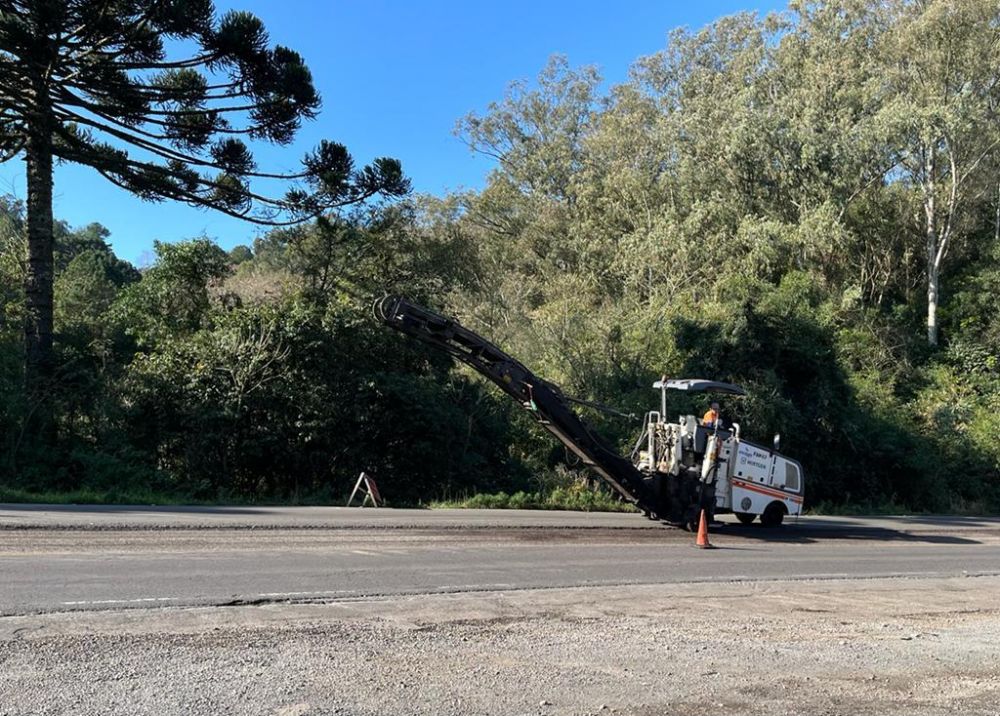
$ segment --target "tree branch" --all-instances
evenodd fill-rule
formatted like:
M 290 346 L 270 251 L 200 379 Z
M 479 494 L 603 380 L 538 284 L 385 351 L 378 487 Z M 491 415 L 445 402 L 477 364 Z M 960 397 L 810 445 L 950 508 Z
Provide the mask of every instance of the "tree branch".
M 147 70 L 180 69 L 191 68 L 209 64 L 222 58 L 218 53 L 206 53 L 193 58 L 186 60 L 171 62 L 147 62 L 143 63 L 123 62 L 115 63 L 117 68 L 125 70 Z
M 168 147 L 162 146 L 151 141 L 145 137 L 156 138 L 156 137 L 139 129 L 123 125 L 112 118 L 105 117 L 96 111 L 93 113 L 124 128 L 120 129 L 102 124 L 63 107 L 59 107 L 60 111 L 66 115 L 65 119 L 83 124 L 108 134 L 118 139 L 148 151 L 164 159 L 181 162 L 195 166 L 225 171 L 226 167 L 218 163 Z M 302 172 L 294 174 L 277 174 L 252 171 L 239 174 L 244 177 L 259 179 L 270 179 L 284 181 L 291 181 L 304 179 L 310 176 L 309 172 Z M 169 137 L 164 137 L 164 141 L 169 141 Z
M 0 164 L 5 163 L 13 159 L 22 152 L 26 144 L 26 139 L 21 138 L 13 148 L 8 150 L 2 154 L 0 154 Z
M 318 216 L 324 212 L 320 210 L 307 213 L 298 218 L 281 221 L 265 218 L 235 211 L 213 204 L 207 200 L 179 189 L 174 197 L 159 197 L 179 199 L 199 208 L 211 209 L 232 217 L 258 225 L 278 228 L 295 226 L 307 220 Z M 100 174 L 113 184 L 130 193 L 134 193 L 134 188 L 121 181 L 115 176 L 100 168 L 90 165 Z

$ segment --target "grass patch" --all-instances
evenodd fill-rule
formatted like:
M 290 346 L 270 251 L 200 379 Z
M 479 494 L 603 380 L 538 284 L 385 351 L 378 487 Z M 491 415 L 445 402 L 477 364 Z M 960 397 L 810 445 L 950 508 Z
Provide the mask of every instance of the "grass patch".
M 836 503 L 828 501 L 822 501 L 807 508 L 805 514 L 809 515 L 844 516 L 882 516 L 927 514 L 927 510 L 915 510 L 907 506 L 890 501 L 875 503 Z
M 152 505 L 201 505 L 218 504 L 213 502 L 188 499 L 178 496 L 139 490 L 102 490 L 84 489 L 69 491 L 33 491 L 11 488 L 0 487 L 0 503 L 49 504 Z
M 431 502 L 428 506 L 432 508 L 498 509 L 518 509 L 559 510 L 597 512 L 637 512 L 631 503 L 624 502 L 609 494 L 582 489 L 559 487 L 545 493 L 519 491 L 512 494 L 501 492 L 490 494 L 479 494 L 456 500 Z
M 956 499 L 951 501 L 949 508 L 942 510 L 929 510 L 925 508 L 917 508 L 892 501 L 857 503 L 838 503 L 822 501 L 806 509 L 805 515 L 855 517 L 878 516 L 912 516 L 942 514 L 957 516 L 992 516 L 998 513 L 992 504 L 986 501 L 967 501 Z
M 170 494 L 138 489 L 119 490 L 115 489 L 104 490 L 86 489 L 67 491 L 32 491 L 0 486 L 0 503 L 21 504 L 86 505 L 131 505 L 166 506 L 340 506 L 345 504 L 347 495 L 334 499 L 327 493 L 308 495 L 285 499 L 253 500 L 230 496 L 221 496 L 215 499 L 201 499 L 179 494 Z

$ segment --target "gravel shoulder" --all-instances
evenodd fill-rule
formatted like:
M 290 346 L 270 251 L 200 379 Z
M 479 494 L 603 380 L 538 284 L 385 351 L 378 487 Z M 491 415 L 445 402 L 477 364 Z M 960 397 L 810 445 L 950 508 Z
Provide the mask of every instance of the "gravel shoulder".
M 284 714 L 635 714 L 1000 714 L 1000 577 L 964 578 L 742 582 L 581 588 L 340 600 L 324 603 L 202 609 L 154 609 L 0 618 L 0 714 Z

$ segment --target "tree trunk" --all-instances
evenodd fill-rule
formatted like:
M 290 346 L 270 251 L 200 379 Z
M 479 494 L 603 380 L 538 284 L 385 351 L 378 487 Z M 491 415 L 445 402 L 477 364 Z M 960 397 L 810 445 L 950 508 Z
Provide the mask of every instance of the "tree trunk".
M 1000 182 L 997 182 L 997 217 L 993 224 L 993 240 L 1000 245 Z
M 932 346 L 938 346 L 938 335 L 937 312 L 939 297 L 939 270 L 931 262 L 928 267 L 928 298 L 927 321 L 927 332 L 928 344 Z
M 29 399 L 35 400 L 47 398 L 54 367 L 53 352 L 53 292 L 54 272 L 53 213 L 52 208 L 53 186 L 52 172 L 53 168 L 52 137 L 42 121 L 31 130 L 26 146 L 28 263 L 25 281 L 26 307 L 25 332 L 25 381 Z
M 937 233 L 934 170 L 935 172 L 935 153 L 932 145 L 927 150 L 925 162 L 924 192 L 925 229 L 927 264 L 927 339 L 930 346 L 938 346 L 938 334 L 937 311 L 939 296 L 939 277 L 938 246 L 939 238 Z
M 939 240 L 934 221 L 934 200 L 932 195 L 925 203 L 925 209 L 927 218 L 926 229 L 927 277 L 927 339 L 930 346 L 938 346 L 938 334 L 937 311 L 939 300 L 939 288 L 940 278 L 938 258 L 938 244 Z

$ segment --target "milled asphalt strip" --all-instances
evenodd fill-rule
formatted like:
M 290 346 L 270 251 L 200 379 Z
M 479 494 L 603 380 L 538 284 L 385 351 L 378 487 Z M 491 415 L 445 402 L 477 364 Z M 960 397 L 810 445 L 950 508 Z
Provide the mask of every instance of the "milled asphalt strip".
M 569 524 L 565 525 L 475 524 L 470 525 L 405 523 L 392 524 L 370 523 L 346 524 L 314 523 L 269 524 L 247 523 L 194 523 L 188 524 L 166 523 L 147 523 L 139 524 L 121 523 L 77 524 L 27 523 L 0 523 L 0 531 L 18 532 L 23 531 L 107 532 L 204 531 L 227 530 L 252 531 L 281 531 L 292 530 L 315 531 L 324 530 L 347 531 L 420 531 L 471 532 L 494 530 L 552 530 L 559 531 L 576 530 L 591 531 L 600 530 L 649 531 L 658 529 L 673 530 L 672 526 L 660 523 L 625 525 L 587 525 Z
M 421 529 L 539 528 L 614 529 L 619 528 L 653 530 L 664 529 L 663 525 L 647 520 L 637 513 L 593 513 L 523 510 L 401 509 L 324 507 L 194 507 L 57 505 L 26 505 L 0 504 L 0 529 L 74 529 L 97 530 L 182 529 Z M 860 532 L 873 529 L 905 534 L 916 531 L 955 533 L 973 529 L 1000 532 L 1000 517 L 908 516 L 882 517 L 808 517 L 788 520 L 788 528 L 816 531 Z M 736 521 L 730 516 L 723 519 L 731 523 Z
M 418 528 L 463 529 L 514 527 L 555 527 L 656 529 L 661 525 L 646 520 L 638 513 L 594 513 L 516 510 L 396 509 L 325 507 L 186 507 L 47 505 L 0 505 L 0 529 L 108 529 L 117 530 L 140 529 L 271 529 L 290 528 L 313 529 L 413 529 Z
M 230 523 L 212 524 L 101 524 L 96 525 L 36 523 L 8 524 L 0 523 L 0 533 L 46 532 L 91 533 L 143 533 L 166 532 L 188 533 L 237 531 L 242 532 L 333 532 L 356 533 L 370 532 L 444 534 L 466 535 L 472 537 L 490 532 L 525 534 L 541 532 L 566 533 L 607 533 L 625 536 L 629 533 L 642 533 L 648 540 L 657 532 L 666 536 L 691 535 L 686 530 L 662 523 L 622 525 L 567 525 L 477 524 L 465 526 L 446 524 L 339 524 L 319 523 L 271 524 Z M 875 526 L 832 525 L 812 523 L 790 524 L 771 530 L 758 525 L 743 526 L 728 519 L 720 524 L 712 524 L 710 532 L 727 536 L 764 538 L 772 544 L 814 538 L 827 540 L 916 539 L 943 536 L 959 540 L 990 536 L 1000 539 L 1000 528 L 929 529 L 922 525 L 889 529 Z

